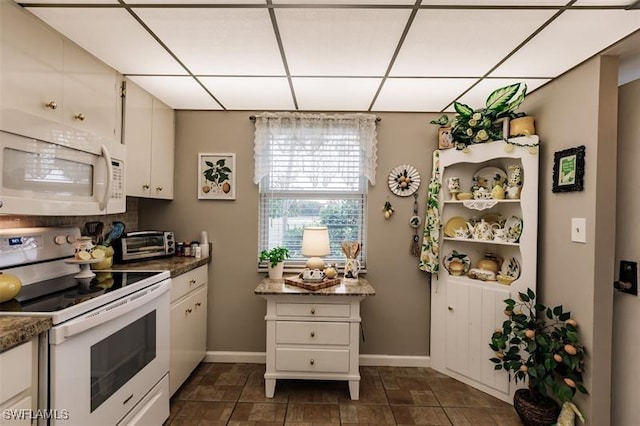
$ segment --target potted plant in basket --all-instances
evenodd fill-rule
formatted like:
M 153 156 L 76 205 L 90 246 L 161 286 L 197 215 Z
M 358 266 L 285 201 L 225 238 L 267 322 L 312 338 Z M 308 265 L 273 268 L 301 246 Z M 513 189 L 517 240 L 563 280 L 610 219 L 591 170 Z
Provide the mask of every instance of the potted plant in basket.
M 519 300 L 509 299 L 505 300 L 506 307 L 504 312 L 509 318 L 492 334 L 490 346 L 495 353 L 495 357 L 491 358 L 496 370 L 506 370 L 515 378 L 515 382 L 528 380 L 528 389 L 518 389 L 514 396 L 514 406 L 525 425 L 543 425 L 554 424 L 560 412 L 560 408 L 556 400 L 562 403 L 569 403 L 577 391 L 588 394 L 583 384 L 584 363 L 586 354 L 584 346 L 580 344 L 576 321 L 571 318 L 570 312 L 564 312 L 562 305 L 551 308 L 535 301 L 535 293 L 529 288 L 526 293 L 519 293 Z
M 456 149 L 463 149 L 471 144 L 483 143 L 488 141 L 505 139 L 503 128 L 503 119 L 517 118 L 526 114 L 516 112 L 526 96 L 527 85 L 523 83 L 516 83 L 495 90 L 489 95 L 484 108 L 474 110 L 470 106 L 454 101 L 454 108 L 457 114 L 451 123 L 451 136 L 455 145 Z M 430 122 L 431 124 L 446 125 L 449 121 L 448 116 L 444 115 L 439 119 Z
M 281 247 L 274 247 L 269 250 L 265 250 L 261 251 L 259 260 L 262 261 L 268 260 L 268 271 L 270 279 L 281 279 L 283 275 L 284 264 L 284 260 L 289 257 L 289 253 L 287 248 Z

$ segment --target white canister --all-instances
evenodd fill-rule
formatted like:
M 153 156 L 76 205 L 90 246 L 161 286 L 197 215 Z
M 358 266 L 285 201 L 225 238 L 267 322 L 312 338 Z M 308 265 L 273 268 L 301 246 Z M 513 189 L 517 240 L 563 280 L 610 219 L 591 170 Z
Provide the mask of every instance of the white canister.
M 205 258 L 209 256 L 209 244 L 208 235 L 207 231 L 201 231 L 200 236 L 200 241 L 201 255 L 204 259 Z

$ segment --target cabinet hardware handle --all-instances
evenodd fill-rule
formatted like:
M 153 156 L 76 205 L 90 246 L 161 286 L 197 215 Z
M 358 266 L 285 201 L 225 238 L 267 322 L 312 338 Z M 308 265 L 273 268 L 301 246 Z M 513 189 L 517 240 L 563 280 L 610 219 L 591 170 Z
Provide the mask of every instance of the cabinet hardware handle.
M 151 187 L 147 184 L 145 184 L 141 187 L 145 190 L 147 190 Z
M 315 337 L 315 332 L 313 331 L 311 331 L 310 335 L 311 337 Z
M 315 312 L 315 308 L 312 308 L 310 312 L 313 316 L 314 315 L 316 311 Z
M 156 188 L 157 191 L 162 191 L 163 189 L 163 187 L 161 186 L 159 186 L 157 187 Z
M 83 113 L 79 113 L 74 116 L 74 117 L 76 120 L 83 121 L 87 118 L 86 117 Z
M 201 302 L 197 302 L 195 305 L 196 307 L 200 307 L 201 306 Z
M 314 365 L 315 363 L 314 359 L 310 359 L 309 363 L 311 364 L 309 365 Z
M 195 284 L 196 283 L 196 279 L 193 279 L 188 282 L 191 284 Z
M 448 306 L 448 310 L 451 311 L 453 311 L 453 307 L 452 306 Z
M 47 103 L 46 102 L 45 106 L 50 109 L 52 110 L 56 110 L 57 108 L 57 103 L 55 101 L 51 101 Z
M 191 308 L 187 308 L 186 311 L 187 315 L 188 314 L 192 313 L 192 309 Z

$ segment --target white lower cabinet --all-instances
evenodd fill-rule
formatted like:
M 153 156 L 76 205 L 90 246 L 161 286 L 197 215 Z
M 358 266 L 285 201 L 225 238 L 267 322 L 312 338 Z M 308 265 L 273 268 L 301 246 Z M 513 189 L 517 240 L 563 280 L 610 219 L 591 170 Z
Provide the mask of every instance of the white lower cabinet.
M 277 379 L 297 379 L 348 380 L 351 399 L 355 400 L 359 399 L 359 350 L 360 304 L 361 296 L 309 296 L 265 295 L 267 302 L 267 354 L 265 378 L 265 392 L 267 397 L 273 397 Z
M 30 413 L 35 413 L 37 403 L 38 387 L 38 379 L 37 374 L 38 368 L 37 337 L 26 342 L 0 353 L 0 414 L 0 425 L 28 425 L 32 424 Z
M 196 269 L 172 279 L 170 321 L 170 359 L 169 392 L 172 396 L 189 376 L 206 355 L 207 324 L 207 309 L 208 279 L 207 264 Z

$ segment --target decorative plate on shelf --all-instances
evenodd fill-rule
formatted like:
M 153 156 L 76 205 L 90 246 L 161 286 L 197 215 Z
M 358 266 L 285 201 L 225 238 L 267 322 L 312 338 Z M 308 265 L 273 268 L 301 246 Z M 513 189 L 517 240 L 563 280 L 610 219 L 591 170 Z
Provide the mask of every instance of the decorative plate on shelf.
M 515 257 L 511 257 L 504 260 L 501 268 L 500 275 L 510 277 L 514 279 L 514 280 L 519 278 L 521 271 L 520 265 Z
M 457 251 L 458 250 L 454 250 L 447 254 L 443 259 L 443 265 L 451 274 L 450 265 L 452 261 L 458 261 L 463 265 L 463 269 L 461 275 L 465 275 L 470 269 L 471 262 L 468 255 Z
M 512 242 L 518 242 L 519 239 L 522 233 L 523 227 L 523 222 L 521 218 L 516 216 L 510 216 L 506 221 L 504 227 L 507 233 L 507 241 Z
M 406 164 L 395 167 L 389 174 L 388 183 L 389 188 L 395 195 L 402 196 L 408 196 L 417 191 L 420 185 L 420 176 L 418 171 L 413 166 Z
M 486 167 L 477 171 L 474 175 L 472 179 L 472 184 L 480 186 L 485 188 L 491 191 L 496 184 L 505 184 L 507 180 L 507 176 L 505 172 L 501 169 L 497 167 Z
M 451 237 L 455 237 L 455 231 L 460 228 L 465 229 L 467 228 L 466 222 L 468 221 L 464 218 L 459 216 L 454 216 L 448 220 L 443 229 L 446 236 Z

